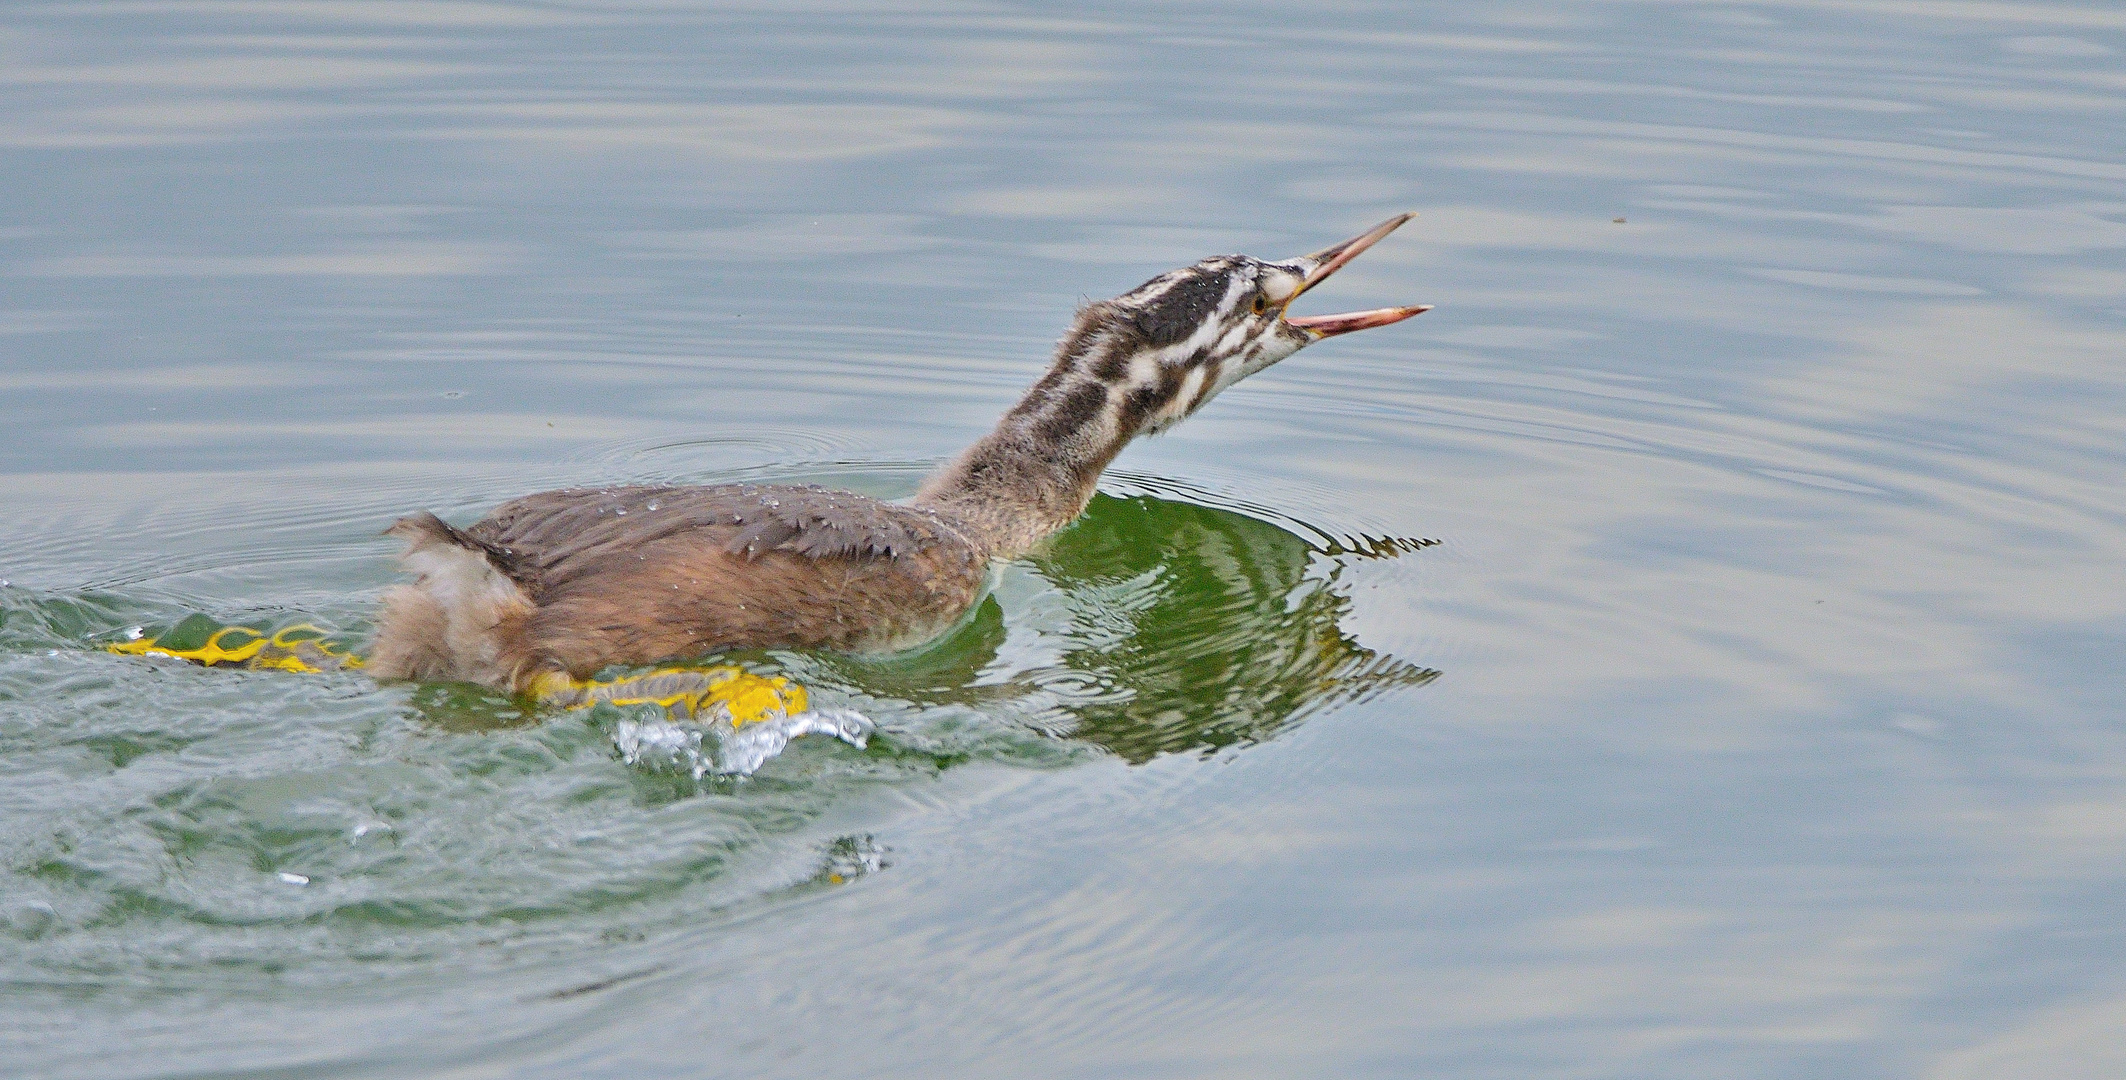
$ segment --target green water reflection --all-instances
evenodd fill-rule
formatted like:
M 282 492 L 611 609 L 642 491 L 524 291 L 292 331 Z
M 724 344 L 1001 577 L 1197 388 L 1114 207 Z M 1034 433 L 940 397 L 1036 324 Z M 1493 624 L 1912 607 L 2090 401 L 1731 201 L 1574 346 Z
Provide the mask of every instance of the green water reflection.
M 1323 559 L 1319 550 L 1283 527 L 1240 514 L 1171 500 L 1143 497 L 1098 500 L 1091 512 L 1036 563 L 1040 573 L 1071 596 L 1071 622 L 1084 644 L 1066 654 L 1066 665 L 1122 693 L 1079 708 L 1076 734 L 1136 763 L 1164 753 L 1262 741 L 1323 706 L 1431 681 L 1440 673 L 1367 649 L 1340 627 L 1352 601 L 1335 586 L 1346 562 Z M 1134 594 L 1116 605 L 1113 593 Z
M 1339 581 L 1354 560 L 1394 557 L 1423 546 L 1421 540 L 1318 545 L 1275 523 L 1228 510 L 1148 495 L 1117 497 L 1102 494 L 1079 521 L 1022 564 L 1035 580 L 1022 606 L 1008 611 L 993 596 L 950 639 L 914 655 L 883 663 L 829 661 L 820 672 L 825 681 L 855 692 L 923 705 L 963 704 L 1015 715 L 1138 763 L 1166 753 L 1201 751 L 1267 740 L 1322 707 L 1429 682 L 1441 673 L 1367 648 L 1342 628 L 1352 603 Z M 1013 659 L 1030 653 L 1042 657 L 1037 664 Z

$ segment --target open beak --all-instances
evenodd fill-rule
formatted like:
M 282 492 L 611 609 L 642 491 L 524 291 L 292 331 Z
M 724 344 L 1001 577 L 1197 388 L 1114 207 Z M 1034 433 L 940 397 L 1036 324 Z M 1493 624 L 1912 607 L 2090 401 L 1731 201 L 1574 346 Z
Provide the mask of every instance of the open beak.
M 1404 213 L 1388 219 L 1365 233 L 1305 257 L 1305 261 L 1315 264 L 1298 289 L 1285 302 L 1286 308 L 1294 300 L 1333 274 L 1375 243 L 1414 217 L 1416 213 Z M 1284 321 L 1307 332 L 1316 339 L 1399 322 L 1431 309 L 1429 304 L 1319 316 L 1285 317 Z

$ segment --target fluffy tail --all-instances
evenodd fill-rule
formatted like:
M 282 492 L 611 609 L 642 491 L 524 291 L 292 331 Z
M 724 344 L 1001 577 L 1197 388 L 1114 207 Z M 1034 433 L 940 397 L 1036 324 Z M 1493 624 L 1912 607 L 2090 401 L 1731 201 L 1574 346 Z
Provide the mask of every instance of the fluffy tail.
M 380 678 L 469 681 L 509 689 L 514 671 L 503 661 L 533 605 L 517 580 L 517 569 L 508 552 L 478 540 L 425 511 L 400 519 L 384 532 L 408 542 L 400 563 L 419 576 L 414 584 L 393 589 L 384 597 L 369 671 Z
M 480 556 L 496 571 L 513 581 L 519 581 L 522 571 L 516 557 L 506 549 L 478 540 L 468 533 L 445 522 L 431 512 L 421 511 L 398 520 L 381 534 L 403 538 L 409 546 L 401 558 L 408 568 L 420 572 L 425 572 L 413 562 L 421 553 L 441 548 L 457 548 Z

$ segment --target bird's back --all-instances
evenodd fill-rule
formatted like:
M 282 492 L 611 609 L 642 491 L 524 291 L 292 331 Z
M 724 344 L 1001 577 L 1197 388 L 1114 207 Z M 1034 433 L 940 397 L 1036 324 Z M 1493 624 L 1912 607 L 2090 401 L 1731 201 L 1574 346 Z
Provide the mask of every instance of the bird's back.
M 523 683 L 544 671 L 563 670 L 580 678 L 613 663 L 644 663 L 738 647 L 821 647 L 860 652 L 902 648 L 933 636 L 965 611 L 986 585 L 987 557 L 959 523 L 933 509 L 892 504 L 852 493 L 783 485 L 714 485 L 564 489 L 506 502 L 483 520 L 460 531 L 422 514 L 393 527 L 409 540 L 408 560 L 422 580 L 387 597 L 375 653 L 387 676 Z M 460 613 L 451 606 L 497 591 L 463 586 L 484 574 L 506 583 L 522 600 Z M 485 634 L 463 630 L 466 622 L 491 622 Z

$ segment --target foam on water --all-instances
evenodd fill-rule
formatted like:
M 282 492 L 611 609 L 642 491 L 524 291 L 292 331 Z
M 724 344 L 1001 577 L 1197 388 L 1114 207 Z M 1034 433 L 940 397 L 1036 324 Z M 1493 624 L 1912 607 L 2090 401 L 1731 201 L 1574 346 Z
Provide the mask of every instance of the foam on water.
M 624 718 L 614 723 L 613 740 L 628 765 L 679 769 L 698 781 L 707 775 L 749 776 L 781 752 L 794 739 L 810 734 L 829 735 L 862 750 L 875 725 L 855 710 L 830 708 L 759 720 L 737 728 L 723 720 L 700 724 L 658 719 L 640 720 Z

